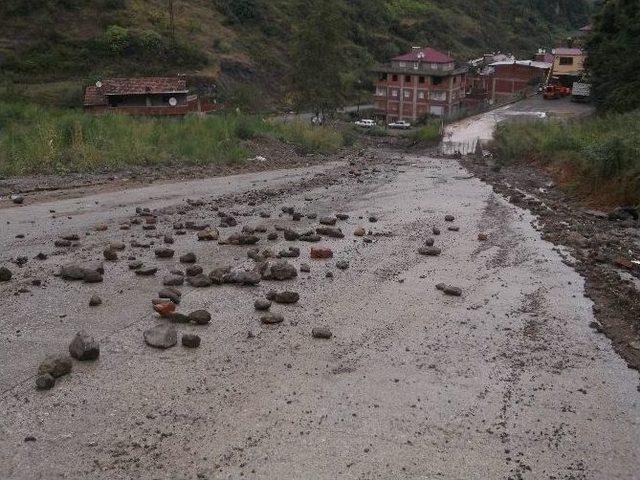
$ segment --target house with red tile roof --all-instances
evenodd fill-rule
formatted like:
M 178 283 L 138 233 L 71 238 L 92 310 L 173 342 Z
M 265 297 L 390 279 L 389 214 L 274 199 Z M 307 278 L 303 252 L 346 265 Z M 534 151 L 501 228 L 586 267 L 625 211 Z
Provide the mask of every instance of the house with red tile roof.
M 378 116 L 384 117 L 386 121 L 404 120 L 415 121 L 427 115 L 444 116 L 456 113 L 461 107 L 465 96 L 467 67 L 457 65 L 454 59 L 449 55 L 429 47 L 424 48 L 414 47 L 411 51 L 391 59 L 390 63 L 376 67 L 374 71 L 378 76 L 375 85 L 376 89 L 374 99 L 375 111 Z
M 200 102 L 198 95 L 191 95 L 187 86 L 187 80 L 183 76 L 170 77 L 113 78 L 97 81 L 94 85 L 86 86 L 84 94 L 84 110 L 93 113 L 123 113 L 137 115 L 166 116 L 180 116 L 189 113 L 211 111 L 218 107 L 214 104 Z

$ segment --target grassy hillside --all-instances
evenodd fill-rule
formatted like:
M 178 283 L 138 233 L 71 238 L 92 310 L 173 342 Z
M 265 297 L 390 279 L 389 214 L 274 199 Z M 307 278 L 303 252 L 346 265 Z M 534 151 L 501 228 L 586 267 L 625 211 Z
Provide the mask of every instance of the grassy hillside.
M 250 80 L 258 79 L 261 87 L 275 96 L 284 95 L 289 71 L 289 43 L 298 18 L 305 15 L 303 1 L 291 0 L 12 0 L 0 3 L 0 82 L 17 84 L 32 83 L 46 84 L 44 95 L 56 88 L 66 104 L 77 101 L 80 84 L 99 77 L 115 75 L 174 73 L 194 73 L 219 79 L 222 90 L 228 91 L 239 79 Z M 490 50 L 512 51 L 516 53 L 528 53 L 540 46 L 552 46 L 555 40 L 586 21 L 588 0 L 382 0 L 345 0 L 348 22 L 349 41 L 346 45 L 356 74 L 364 72 L 371 63 L 386 59 L 415 45 L 431 45 L 465 58 Z M 169 7 L 173 3 L 173 29 Z M 21 93 L 20 89 L 8 92 L 15 96 Z

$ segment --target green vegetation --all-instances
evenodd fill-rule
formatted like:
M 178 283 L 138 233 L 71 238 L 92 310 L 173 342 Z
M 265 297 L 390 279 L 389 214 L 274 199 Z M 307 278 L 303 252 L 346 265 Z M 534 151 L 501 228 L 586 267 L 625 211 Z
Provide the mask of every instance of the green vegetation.
M 607 0 L 594 18 L 593 31 L 587 46 L 589 54 L 588 66 L 591 74 L 593 87 L 593 95 L 600 109 L 604 111 L 625 112 L 640 108 L 640 3 L 636 0 Z
M 115 170 L 134 165 L 235 163 L 240 162 L 251 155 L 244 146 L 243 141 L 263 136 L 269 136 L 294 145 L 305 153 L 317 152 L 329 154 L 344 144 L 342 135 L 328 128 L 311 126 L 306 123 L 269 123 L 257 117 L 233 114 L 224 116 L 190 117 L 183 119 L 167 119 L 137 118 L 121 115 L 94 116 L 71 110 L 48 109 L 31 105 L 0 103 L 0 175 L 16 175 L 62 173 L 82 171 Z
M 623 114 L 613 114 L 575 120 L 569 122 L 549 120 L 528 121 L 524 120 L 507 122 L 499 125 L 491 148 L 496 155 L 499 162 L 506 163 L 523 160 L 533 161 L 548 167 L 581 193 L 597 197 L 606 196 L 608 200 L 635 204 L 640 203 L 640 111 Z
M 340 62 L 332 64 L 344 88 L 343 94 L 353 98 L 370 87 L 368 69 L 375 62 L 385 61 L 415 45 L 431 45 L 465 59 L 491 49 L 527 54 L 542 46 L 551 47 L 556 39 L 587 22 L 590 0 L 348 0 L 334 0 L 303 2 L 299 0 L 186 0 L 171 2 L 164 0 L 11 0 L 0 2 L 0 80 L 31 84 L 74 80 L 79 85 L 92 83 L 99 77 L 123 75 L 191 73 L 218 78 L 221 90 L 242 80 L 258 86 L 272 98 L 287 98 L 297 70 L 305 65 L 296 59 L 292 45 L 318 45 L 317 38 L 324 38 L 330 47 L 325 53 Z M 317 23 L 321 14 L 321 30 L 315 32 L 306 28 Z M 301 38 L 304 31 L 317 40 Z M 170 4 L 174 4 L 172 24 Z
M 413 141 L 417 143 L 434 143 L 440 141 L 442 136 L 441 131 L 441 122 L 437 120 L 431 120 L 427 121 L 425 125 L 419 126 L 408 134 Z

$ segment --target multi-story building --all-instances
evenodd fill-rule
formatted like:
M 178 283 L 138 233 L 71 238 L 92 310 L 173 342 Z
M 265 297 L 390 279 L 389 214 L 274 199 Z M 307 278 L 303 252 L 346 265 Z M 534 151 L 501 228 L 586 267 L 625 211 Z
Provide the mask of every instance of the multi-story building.
M 467 66 L 457 66 L 453 58 L 432 48 L 413 47 L 412 51 L 392 59 L 391 64 L 381 65 L 373 70 L 378 74 L 374 102 L 376 114 L 385 117 L 386 121 L 405 120 L 415 121 L 427 115 L 441 116 L 454 114 L 460 109 L 465 96 L 467 70 Z

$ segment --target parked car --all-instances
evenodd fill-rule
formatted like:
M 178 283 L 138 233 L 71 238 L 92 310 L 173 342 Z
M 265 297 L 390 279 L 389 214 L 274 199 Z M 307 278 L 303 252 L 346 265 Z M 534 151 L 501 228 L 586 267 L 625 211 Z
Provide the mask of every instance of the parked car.
M 399 129 L 407 129 L 411 128 L 411 124 L 403 120 L 399 120 L 388 124 L 389 129 L 390 128 Z
M 363 119 L 355 122 L 355 125 L 360 127 L 367 128 L 372 128 L 376 126 L 376 124 L 374 120 L 370 119 Z

